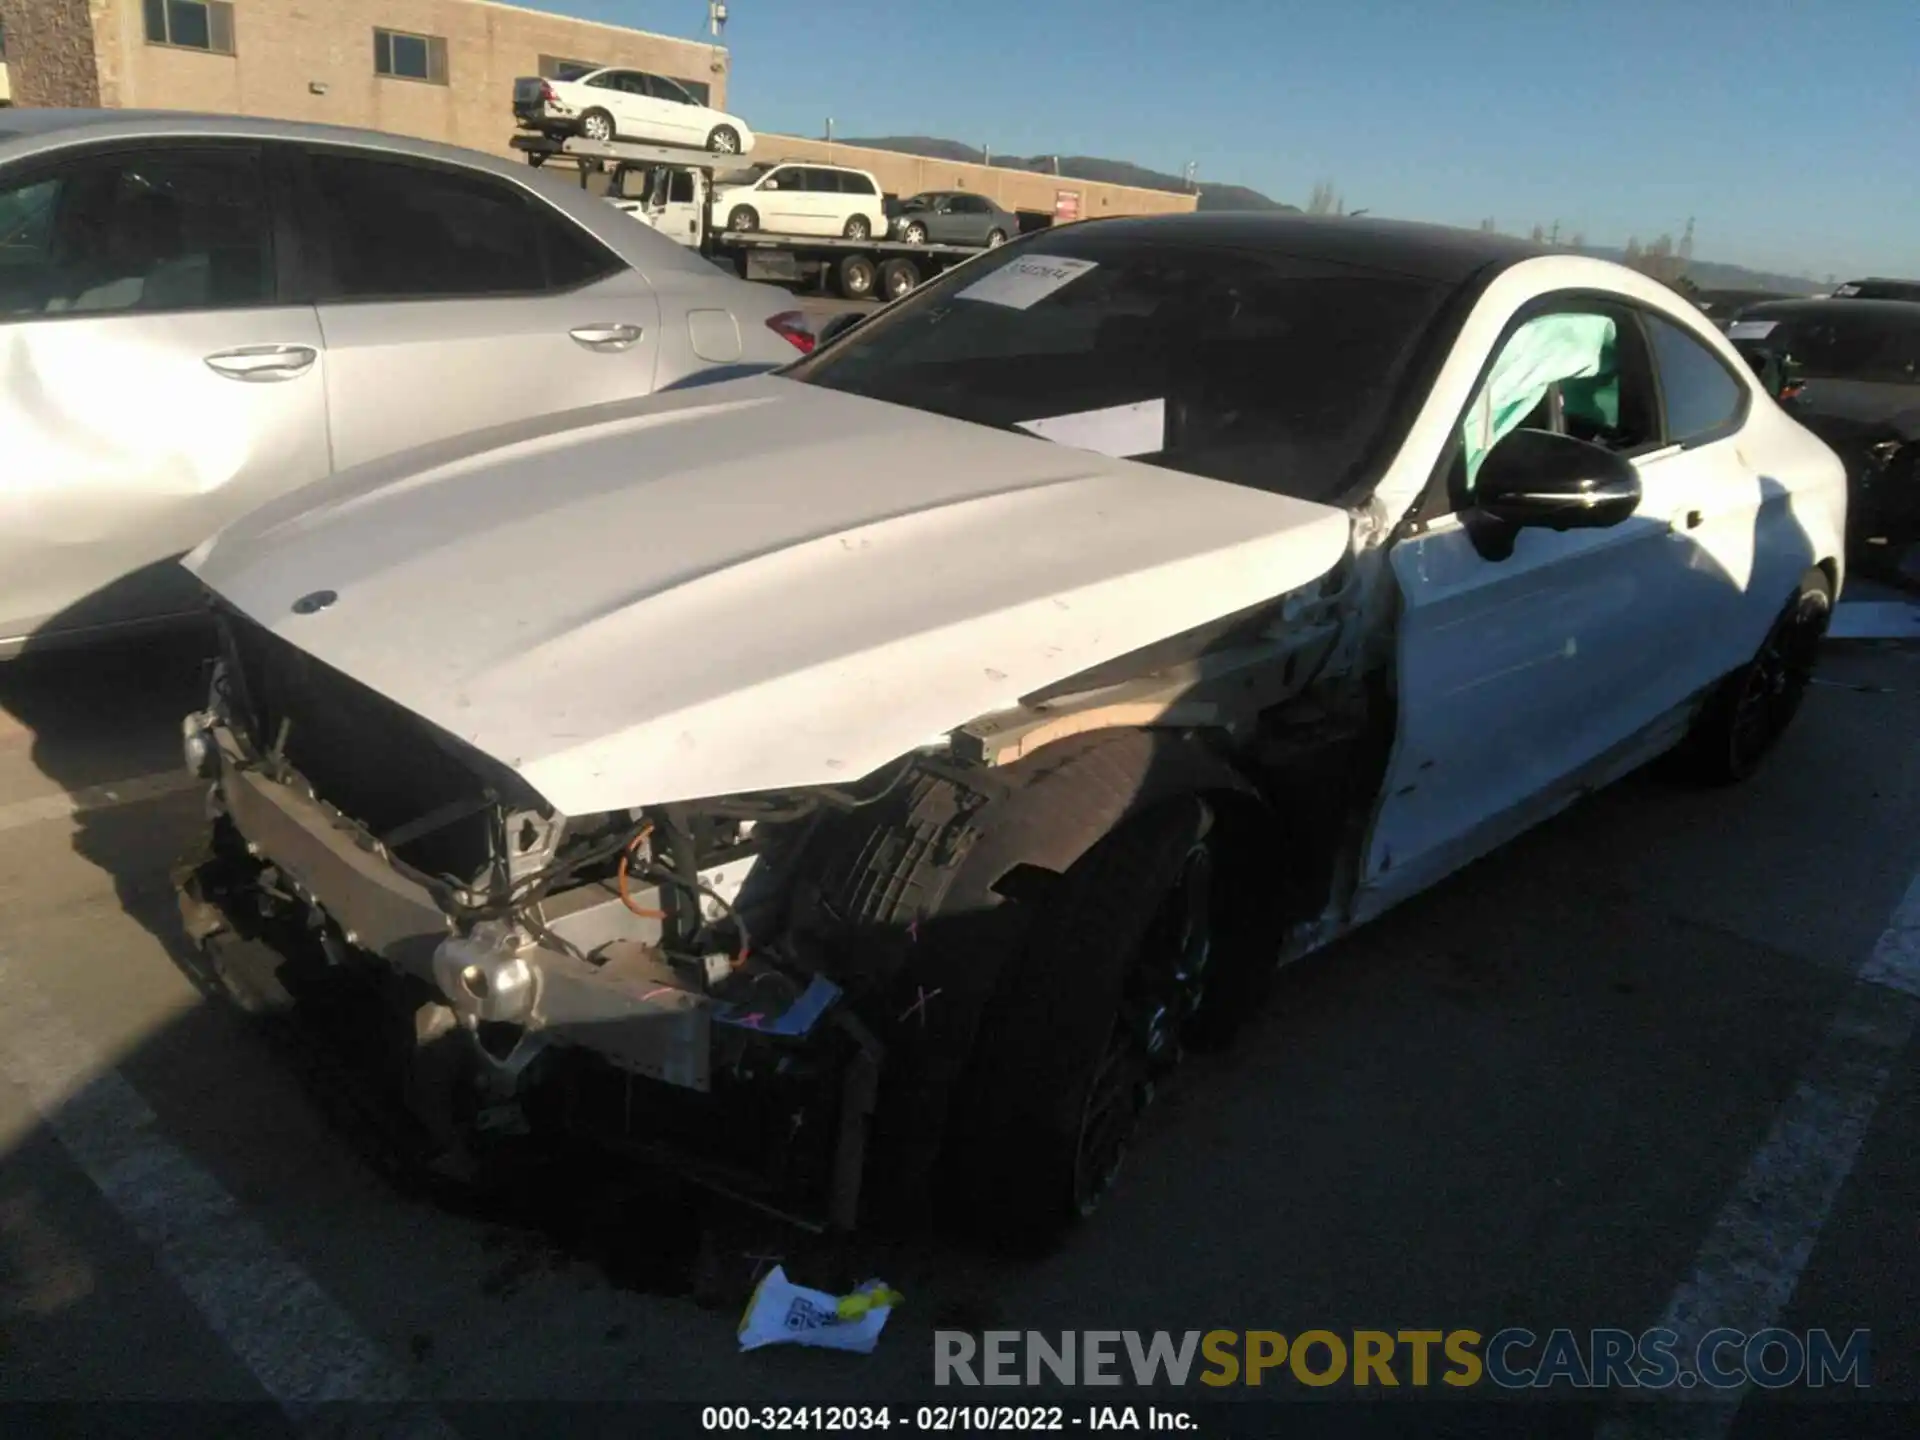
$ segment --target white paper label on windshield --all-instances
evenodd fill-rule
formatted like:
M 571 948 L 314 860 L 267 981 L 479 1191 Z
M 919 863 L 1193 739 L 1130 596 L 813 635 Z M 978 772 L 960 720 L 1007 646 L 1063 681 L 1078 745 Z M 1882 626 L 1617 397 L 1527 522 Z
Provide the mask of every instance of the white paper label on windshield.
M 965 298 L 1023 310 L 1098 266 L 1097 261 L 1033 254 L 1008 263 L 956 294 L 955 299 Z
M 1165 400 L 1160 398 L 1125 405 L 1021 422 L 1017 428 L 1054 443 L 1119 458 L 1156 453 L 1165 446 Z
M 1735 340 L 1756 340 L 1764 338 L 1777 326 L 1778 322 L 1768 320 L 1734 321 L 1727 329 L 1728 338 Z

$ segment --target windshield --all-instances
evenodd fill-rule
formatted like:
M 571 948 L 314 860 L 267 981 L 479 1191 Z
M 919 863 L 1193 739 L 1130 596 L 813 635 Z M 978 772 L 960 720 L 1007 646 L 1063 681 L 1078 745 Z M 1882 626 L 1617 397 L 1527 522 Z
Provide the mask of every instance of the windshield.
M 1348 488 L 1374 448 L 1416 348 L 1449 292 L 1438 284 L 1256 249 L 1102 235 L 1095 228 L 991 252 L 903 299 L 784 373 L 803 382 L 1311 500 L 1332 498 Z
M 1820 379 L 1899 384 L 1920 384 L 1920 306 L 1910 318 L 1863 313 L 1835 305 L 1816 317 L 1801 316 L 1774 321 L 1762 316 L 1744 316 L 1730 327 L 1729 336 L 1751 363 L 1760 364 L 1769 354 L 1781 362 L 1788 380 Z

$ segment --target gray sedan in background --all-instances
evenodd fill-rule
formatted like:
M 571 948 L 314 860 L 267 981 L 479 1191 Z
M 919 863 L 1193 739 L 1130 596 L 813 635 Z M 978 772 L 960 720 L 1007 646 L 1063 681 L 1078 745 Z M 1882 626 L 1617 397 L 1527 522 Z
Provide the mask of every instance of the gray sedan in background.
M 199 589 L 174 558 L 261 502 L 350 466 L 450 436 L 790 361 L 811 341 L 787 293 L 739 280 L 568 182 L 471 151 L 371 132 L 293 123 L 160 112 L 13 110 L 0 117 L 0 657 L 52 640 L 81 640 L 195 608 Z
M 893 238 L 908 242 L 995 246 L 1020 234 L 1019 218 L 987 197 L 968 192 L 943 191 L 918 193 L 901 202 L 891 226 Z

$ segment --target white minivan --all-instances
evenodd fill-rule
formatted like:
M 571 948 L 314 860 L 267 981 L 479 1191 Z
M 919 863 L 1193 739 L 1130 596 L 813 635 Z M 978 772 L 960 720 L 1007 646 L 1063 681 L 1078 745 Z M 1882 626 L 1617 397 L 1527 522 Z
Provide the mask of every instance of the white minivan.
M 710 222 L 713 228 L 746 232 L 759 230 L 798 235 L 839 236 L 861 240 L 885 235 L 888 226 L 880 184 L 870 172 L 828 165 L 781 163 L 752 169 L 714 185 Z

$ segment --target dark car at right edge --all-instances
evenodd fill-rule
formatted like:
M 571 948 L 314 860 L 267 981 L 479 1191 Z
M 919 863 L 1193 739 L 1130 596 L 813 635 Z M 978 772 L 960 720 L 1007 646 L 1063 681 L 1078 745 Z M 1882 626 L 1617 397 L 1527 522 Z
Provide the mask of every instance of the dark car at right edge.
M 1768 376 L 1786 411 L 1826 441 L 1846 463 L 1850 489 L 1849 556 L 1864 569 L 1891 574 L 1902 571 L 1902 556 L 1920 540 L 1920 302 L 1855 297 L 1842 304 L 1820 299 L 1771 301 L 1746 308 L 1728 328 L 1728 336 L 1759 373 Z

